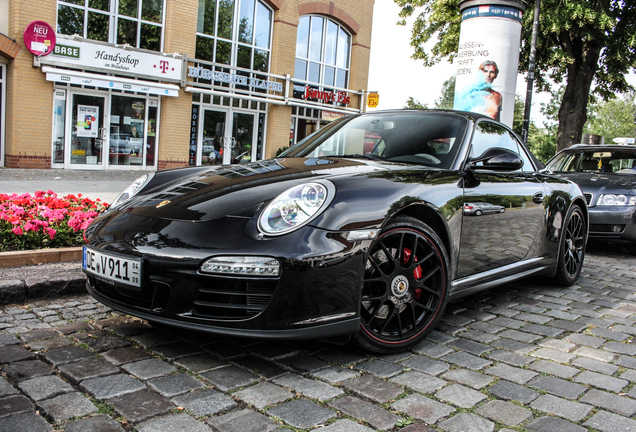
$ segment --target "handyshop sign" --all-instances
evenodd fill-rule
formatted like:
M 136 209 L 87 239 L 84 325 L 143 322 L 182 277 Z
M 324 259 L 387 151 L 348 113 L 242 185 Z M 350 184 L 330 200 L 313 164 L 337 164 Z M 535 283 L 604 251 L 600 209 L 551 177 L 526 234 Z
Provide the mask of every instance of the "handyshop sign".
M 59 37 L 56 45 L 51 55 L 40 61 L 44 64 L 72 66 L 82 69 L 90 68 L 108 71 L 112 73 L 150 77 L 164 81 L 180 82 L 181 78 L 182 62 L 181 58 L 176 58 L 145 52 L 114 46 L 70 39 Z

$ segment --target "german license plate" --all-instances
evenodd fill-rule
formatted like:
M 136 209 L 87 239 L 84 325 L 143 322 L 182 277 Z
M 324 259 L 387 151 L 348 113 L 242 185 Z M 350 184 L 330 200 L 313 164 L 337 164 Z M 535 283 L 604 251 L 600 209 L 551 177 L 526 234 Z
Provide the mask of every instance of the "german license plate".
M 125 258 L 90 249 L 84 246 L 83 251 L 83 269 L 89 273 L 108 280 L 137 287 L 140 287 L 141 281 L 141 260 L 137 259 Z

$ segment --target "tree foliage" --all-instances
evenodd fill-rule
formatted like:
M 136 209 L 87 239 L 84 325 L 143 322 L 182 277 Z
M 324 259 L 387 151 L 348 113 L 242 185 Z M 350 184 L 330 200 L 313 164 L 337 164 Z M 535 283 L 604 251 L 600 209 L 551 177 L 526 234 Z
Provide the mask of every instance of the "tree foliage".
M 455 89 L 456 78 L 457 77 L 453 75 L 447 80 L 442 84 L 441 95 L 435 102 L 435 107 L 441 109 L 453 109 Z
M 412 97 L 409 97 L 404 107 L 406 109 L 425 109 L 428 107 L 417 100 Z
M 632 89 L 625 79 L 627 73 L 636 69 L 636 2 L 624 0 L 541 0 L 540 31 L 537 44 L 535 82 L 540 91 L 548 91 L 552 88 L 550 82 L 566 83 L 558 115 L 559 120 L 557 134 L 558 148 L 562 149 L 580 141 L 587 115 L 588 98 L 593 84 L 595 93 L 606 99 L 616 92 L 625 92 Z M 399 24 L 406 25 L 406 18 L 414 17 L 411 42 L 414 51 L 413 58 L 422 60 L 425 66 L 430 67 L 445 59 L 452 62 L 457 53 L 461 20 L 458 0 L 393 0 L 401 7 Z M 528 68 L 534 6 L 534 0 L 528 0 L 528 9 L 523 17 L 519 72 L 526 72 Z M 432 40 L 436 42 L 429 52 L 425 44 Z
M 621 137 L 634 137 L 634 129 L 636 93 L 630 92 L 619 97 L 608 100 L 589 104 L 588 115 L 588 121 L 585 126 L 584 132 L 604 136 L 606 142 L 612 142 L 614 138 Z

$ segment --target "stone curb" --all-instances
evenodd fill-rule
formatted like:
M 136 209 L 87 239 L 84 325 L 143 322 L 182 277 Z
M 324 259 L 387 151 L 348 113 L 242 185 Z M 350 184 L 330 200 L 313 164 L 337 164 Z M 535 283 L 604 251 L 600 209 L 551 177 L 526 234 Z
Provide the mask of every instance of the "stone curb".
M 30 266 L 28 271 L 19 277 L 10 277 L 0 281 L 0 305 L 15 304 L 21 304 L 37 299 L 55 298 L 68 295 L 81 294 L 86 292 L 85 284 L 86 278 L 79 268 L 72 271 L 66 271 L 62 274 L 51 271 L 50 266 L 55 264 L 81 260 L 82 248 L 78 247 L 67 248 L 4 252 L 0 253 L 0 269 L 9 269 Z
M 30 265 L 81 260 L 82 247 L 73 247 L 69 248 L 46 249 L 23 251 L 0 252 L 0 268 L 5 268 L 18 267 Z
M 46 299 L 50 299 L 73 295 L 86 293 L 86 276 L 82 273 L 78 271 L 66 276 L 49 278 L 45 276 L 40 276 L 23 280 L 14 279 L 10 280 L 0 281 L 0 305 L 17 304 L 27 303 L 33 300 Z

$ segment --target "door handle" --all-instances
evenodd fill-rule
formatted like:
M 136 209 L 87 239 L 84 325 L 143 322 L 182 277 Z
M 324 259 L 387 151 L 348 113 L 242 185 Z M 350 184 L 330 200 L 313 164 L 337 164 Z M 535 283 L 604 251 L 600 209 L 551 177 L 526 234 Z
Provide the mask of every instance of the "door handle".
M 534 194 L 533 199 L 533 203 L 538 204 L 542 204 L 544 201 L 544 193 L 542 192 L 538 192 Z

